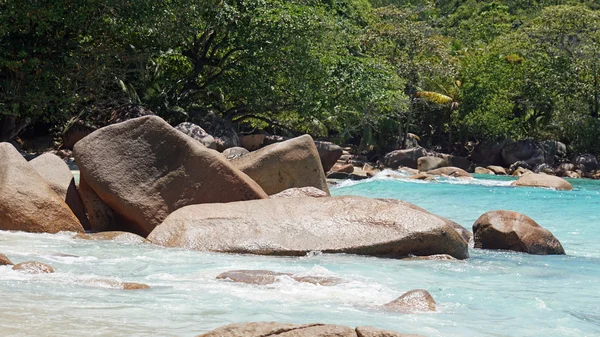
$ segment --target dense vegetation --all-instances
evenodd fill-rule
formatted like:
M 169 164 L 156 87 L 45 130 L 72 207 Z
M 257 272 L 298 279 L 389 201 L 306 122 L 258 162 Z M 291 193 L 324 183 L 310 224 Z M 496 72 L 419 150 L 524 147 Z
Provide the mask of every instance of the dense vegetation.
M 92 120 L 107 110 L 128 103 L 146 106 L 172 123 L 201 121 L 208 115 L 216 115 L 236 125 L 239 131 L 248 132 L 257 128 L 284 134 L 304 132 L 386 150 L 399 146 L 410 132 L 417 135 L 425 146 L 458 151 L 468 142 L 526 138 L 553 139 L 565 142 L 572 151 L 600 153 L 599 97 L 600 5 L 595 1 L 543 0 L 538 1 L 490 0 L 387 1 L 383 0 L 106 0 L 100 1 L 78 0 L 0 0 L 0 141 L 12 138 L 30 124 L 56 125 L 55 131 L 62 132 L 77 119 Z

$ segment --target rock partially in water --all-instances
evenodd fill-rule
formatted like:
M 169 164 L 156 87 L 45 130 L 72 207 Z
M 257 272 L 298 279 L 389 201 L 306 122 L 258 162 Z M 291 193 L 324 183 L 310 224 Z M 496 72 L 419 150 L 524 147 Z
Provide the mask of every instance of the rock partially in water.
M 290 188 L 299 187 L 315 187 L 329 193 L 323 169 L 317 149 L 311 136 L 305 135 L 282 142 L 270 145 L 232 160 L 232 164 L 259 184 L 268 195 L 275 194 Z
M 419 173 L 409 177 L 409 179 L 421 180 L 428 181 L 432 181 L 437 180 L 433 176 L 427 173 Z
M 342 326 L 317 323 L 313 324 L 295 324 L 271 322 L 251 322 L 247 323 L 237 323 L 224 326 L 196 337 L 265 337 L 269 336 L 286 337 L 423 337 L 418 335 L 409 335 L 396 332 L 369 327 L 361 327 L 353 328 Z
M 460 259 L 468 258 L 467 244 L 451 225 L 451 221 L 432 214 L 416 206 L 399 200 L 375 199 L 353 196 L 320 198 L 303 198 L 300 204 L 297 199 L 282 198 L 218 204 L 188 206 L 174 212 L 147 237 L 150 241 L 160 245 L 205 251 L 288 256 L 301 256 L 312 251 L 321 251 L 325 253 L 343 253 L 397 258 L 412 255 L 448 254 Z
M 453 177 L 459 177 L 470 178 L 474 177 L 471 174 L 464 170 L 456 167 L 452 167 L 450 166 L 448 167 L 444 167 L 433 170 L 426 172 L 430 175 L 437 175 Z
M 305 187 L 301 188 L 294 188 L 288 189 L 276 194 L 270 196 L 270 198 L 293 198 L 312 197 L 317 198 L 328 197 L 329 195 L 325 192 L 317 188 L 313 187 Z
M 92 233 L 86 234 L 82 233 L 76 234 L 73 238 L 79 239 L 90 240 L 109 240 L 125 244 L 135 244 L 150 243 L 148 240 L 136 234 L 127 232 L 115 231 L 110 231 L 106 232 Z
M 203 146 L 193 139 L 176 130 L 158 116 L 148 116 L 130 120 L 99 129 L 80 141 L 75 145 L 74 154 L 82 176 L 87 183 L 108 206 L 134 226 L 131 230 L 136 233 L 145 236 L 166 218 L 168 214 L 181 207 L 192 204 L 228 202 L 242 200 L 266 198 L 267 196 L 258 184 L 236 168 L 220 154 Z
M 50 266 L 46 264 L 40 262 L 34 261 L 27 261 L 14 265 L 12 269 L 25 273 L 30 274 L 53 273 L 54 273 L 54 269 Z
M 508 175 L 508 174 L 505 168 L 501 166 L 500 166 L 491 165 L 486 168 L 488 169 L 497 175 Z
M 0 254 L 0 266 L 7 265 L 13 265 L 13 264 L 7 256 L 1 253 Z
M 60 196 L 58 196 L 38 173 L 10 143 L 0 143 L 0 192 L 0 230 L 14 230 L 30 232 L 53 233 L 64 231 L 83 232 L 84 230 L 78 219 Z
M 219 274 L 215 279 L 228 279 L 234 282 L 259 285 L 266 285 L 274 283 L 278 281 L 280 277 L 285 276 L 289 277 L 298 282 L 308 283 L 325 286 L 332 286 L 343 282 L 343 280 L 338 278 L 330 277 L 306 276 L 299 276 L 289 273 L 282 273 L 266 270 L 232 270 Z
M 591 172 L 600 168 L 600 166 L 597 159 L 594 155 L 590 154 L 582 154 L 574 157 L 573 156 L 572 162 L 575 166 L 580 167 L 582 168 L 584 172 Z
M 454 228 L 465 241 L 465 242 L 469 243 L 472 237 L 473 236 L 471 232 L 462 226 L 456 223 L 451 221 L 449 224 L 452 228 Z
M 573 188 L 571 184 L 567 181 L 559 177 L 543 174 L 528 173 L 523 175 L 515 182 L 512 182 L 514 186 L 534 187 L 538 187 L 553 188 L 559 190 L 572 190 Z
M 476 167 L 474 173 L 477 174 L 494 175 L 495 175 L 495 172 L 487 168 L 480 167 Z
M 65 162 L 57 156 L 51 153 L 45 153 L 31 160 L 29 163 L 44 179 L 53 191 L 62 198 L 74 214 L 79 220 L 82 226 L 89 229 L 90 227 L 79 193 L 76 187 L 74 177 L 71 171 Z
M 449 255 L 445 254 L 435 254 L 437 255 L 423 256 L 414 256 L 401 259 L 404 261 L 422 261 L 426 260 L 439 261 L 453 260 L 457 260 L 457 259 Z
M 404 313 L 409 313 L 430 312 L 436 310 L 436 302 L 430 293 L 423 289 L 416 289 L 405 293 L 395 300 L 384 305 L 386 310 Z
M 372 327 L 366 326 L 368 327 L 357 327 L 356 329 L 357 337 L 424 337 L 416 334 L 405 334 L 393 331 L 380 329 Z
M 501 210 L 487 212 L 474 222 L 473 228 L 475 248 L 488 249 L 501 249 L 540 255 L 564 255 L 565 252 L 561 244 L 550 231 L 542 227 L 533 220 L 525 215 L 516 212 Z

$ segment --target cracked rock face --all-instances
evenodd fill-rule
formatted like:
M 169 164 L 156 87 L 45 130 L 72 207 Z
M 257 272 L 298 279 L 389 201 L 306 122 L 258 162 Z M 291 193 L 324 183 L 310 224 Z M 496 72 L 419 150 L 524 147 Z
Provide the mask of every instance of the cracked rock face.
M 404 334 L 392 331 L 382 330 L 370 327 L 362 327 L 352 328 L 343 326 L 322 324 L 318 323 L 312 324 L 294 324 L 271 322 L 253 322 L 249 323 L 240 323 L 224 326 L 197 337 L 268 337 L 272 336 L 285 337 L 419 337 L 419 335 L 412 335 Z

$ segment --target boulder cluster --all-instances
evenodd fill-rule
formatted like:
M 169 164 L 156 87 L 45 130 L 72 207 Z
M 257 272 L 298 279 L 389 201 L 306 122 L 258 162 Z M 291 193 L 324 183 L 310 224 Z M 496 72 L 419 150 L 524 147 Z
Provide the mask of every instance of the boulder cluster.
M 315 251 L 326 253 L 342 253 L 414 260 L 450 261 L 469 258 L 468 245 L 471 240 L 475 248 L 508 250 L 540 255 L 565 253 L 560 243 L 551 233 L 523 214 L 502 210 L 487 212 L 473 223 L 473 234 L 458 224 L 404 201 L 351 196 L 331 197 L 327 179 L 363 179 L 374 175 L 383 167 L 401 170 L 415 179 L 432 180 L 437 176 L 471 179 L 470 171 L 480 174 L 507 174 L 523 170 L 516 186 L 550 187 L 564 190 L 573 189 L 568 182 L 545 171 L 539 173 L 527 172 L 525 166 L 541 165 L 550 158 L 544 151 L 532 159 L 518 143 L 504 144 L 500 156 L 520 164 L 507 170 L 492 160 L 487 167 L 476 167 L 466 158 L 430 152 L 420 147 L 388 153 L 379 164 L 370 162 L 364 157 L 350 154 L 355 149 L 313 139 L 308 135 L 290 139 L 275 139 L 262 135 L 228 137 L 227 131 L 213 137 L 195 124 L 186 123 L 173 127 L 157 116 L 144 115 L 98 129 L 77 140 L 73 147 L 73 154 L 81 175 L 77 185 L 68 165 L 56 155 L 47 153 L 28 162 L 9 142 L 0 144 L 0 230 L 54 233 L 61 231 L 75 232 L 75 238 L 89 240 L 112 240 L 127 244 L 154 244 L 202 251 L 284 256 L 302 256 Z M 320 324 L 297 325 L 280 323 L 257 322 L 224 326 L 201 336 L 263 336 L 274 334 L 285 336 L 350 336 L 354 337 L 413 336 L 367 327 L 354 328 Z M 323 286 L 332 286 L 345 281 L 338 278 L 305 276 L 265 270 L 231 270 L 218 275 L 217 279 L 254 285 L 268 285 L 283 278 Z M 436 302 L 426 290 L 419 289 L 408 292 L 379 309 L 404 313 L 436 311 Z M 148 285 L 99 279 L 88 282 L 90 286 L 129 290 L 148 289 Z M 54 273 L 54 268 L 39 262 L 28 261 L 13 265 L 14 270 L 26 273 Z M 577 158 L 577 165 L 588 171 L 598 167 L 592 158 Z M 12 266 L 12 262 L 0 253 L 0 266 Z

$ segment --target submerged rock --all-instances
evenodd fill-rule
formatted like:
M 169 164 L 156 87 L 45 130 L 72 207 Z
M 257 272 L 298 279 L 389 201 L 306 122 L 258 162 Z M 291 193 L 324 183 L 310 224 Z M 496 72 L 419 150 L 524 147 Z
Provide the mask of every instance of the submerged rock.
M 50 153 L 46 153 L 33 159 L 29 163 L 44 179 L 53 191 L 62 198 L 69 207 L 84 228 L 91 228 L 78 191 L 76 187 L 74 177 L 71 171 L 67 165 L 62 159 L 55 155 Z
M 85 284 L 88 286 L 106 288 L 112 289 L 129 290 L 141 290 L 150 289 L 150 286 L 141 283 L 127 282 L 123 282 L 107 279 L 93 279 L 86 282 Z
M 517 181 L 513 182 L 513 186 L 536 187 L 540 187 L 553 188 L 559 190 L 572 190 L 573 188 L 571 184 L 567 181 L 559 177 L 543 174 L 528 173 L 521 176 Z
M 317 149 L 311 136 L 305 135 L 268 146 L 232 160 L 232 164 L 259 184 L 268 195 L 275 194 L 290 188 L 299 187 L 315 187 L 329 193 L 323 169 Z
M 269 336 L 288 337 L 423 337 L 418 335 L 409 335 L 396 332 L 369 327 L 361 327 L 353 328 L 335 325 L 328 325 L 319 323 L 311 324 L 295 324 L 271 322 L 251 322 L 247 323 L 237 323 L 224 326 L 196 337 L 265 337 Z
M 325 253 L 343 253 L 390 257 L 400 257 L 414 255 L 448 254 L 460 259 L 468 258 L 467 244 L 451 225 L 451 221 L 432 214 L 414 205 L 398 200 L 371 199 L 353 196 L 338 197 L 289 199 L 284 198 L 220 204 L 187 206 L 174 212 L 147 237 L 150 241 L 159 245 L 204 251 L 274 255 L 300 256 L 312 251 L 321 251 Z
M 228 279 L 234 282 L 259 285 L 266 285 L 274 283 L 278 281 L 281 276 L 286 276 L 298 282 L 308 283 L 325 286 L 332 286 L 340 283 L 344 280 L 338 278 L 328 277 L 306 276 L 296 276 L 290 273 L 282 273 L 265 270 L 232 270 L 219 274 L 215 279 Z
M 31 274 L 54 273 L 54 269 L 50 266 L 46 264 L 40 262 L 32 261 L 26 261 L 28 262 L 23 262 L 13 266 L 12 270 L 16 270 L 24 273 Z
M 6 255 L 0 253 L 0 266 L 7 265 L 13 265 L 13 264 L 7 256 L 6 258 Z
M 533 220 L 525 215 L 515 212 L 502 210 L 486 212 L 473 224 L 474 242 L 475 248 L 488 249 L 502 249 L 539 255 L 546 255 L 550 254 L 561 255 L 565 254 L 564 250 L 561 244 L 550 231 L 542 227 Z
M 115 231 L 110 231 L 106 232 L 92 233 L 88 234 L 80 233 L 72 237 L 77 239 L 92 240 L 109 240 L 121 243 L 128 244 L 136 244 L 149 243 L 148 240 L 136 234 L 131 233 L 127 232 Z
M 405 313 L 425 312 L 436 311 L 436 302 L 432 296 L 428 291 L 421 289 L 416 289 L 405 293 L 395 300 L 384 305 L 385 310 L 400 312 Z
M 266 194 L 254 181 L 234 167 L 220 154 L 203 146 L 193 139 L 176 130 L 157 116 L 147 116 L 112 125 L 98 130 L 77 143 L 74 150 L 75 158 L 81 172 L 81 176 L 102 201 L 122 217 L 132 224 L 135 233 L 145 236 L 166 218 L 168 214 L 181 207 L 192 204 L 229 202 L 242 200 L 266 198 Z
M 291 188 L 270 196 L 270 198 L 292 198 L 309 197 L 320 198 L 330 196 L 326 192 L 314 187 L 305 187 L 301 188 Z
M 29 232 L 56 233 L 60 231 L 66 231 L 83 232 L 83 228 L 78 219 L 60 196 L 56 194 L 41 176 L 37 172 L 10 143 L 0 143 L 0 191 L 0 230 L 16 230 Z

